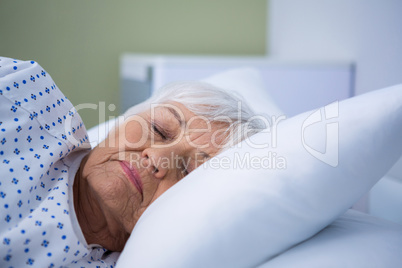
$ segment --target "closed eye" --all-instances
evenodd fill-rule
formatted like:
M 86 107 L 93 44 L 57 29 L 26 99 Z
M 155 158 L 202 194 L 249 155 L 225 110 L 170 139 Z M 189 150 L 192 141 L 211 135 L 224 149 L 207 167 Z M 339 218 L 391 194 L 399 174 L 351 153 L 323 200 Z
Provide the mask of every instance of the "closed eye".
M 181 167 L 182 171 L 181 171 L 183 176 L 185 176 L 189 174 L 190 172 L 188 168 L 189 167 L 189 163 L 191 158 L 189 158 L 189 160 L 188 158 L 186 162 L 183 158 L 181 162 Z
M 183 176 L 185 176 L 189 174 L 189 172 L 183 165 L 182 172 Z
M 157 132 L 157 136 L 158 134 L 163 140 L 167 140 L 167 136 L 157 127 L 155 123 L 151 123 L 152 129 L 156 134 Z

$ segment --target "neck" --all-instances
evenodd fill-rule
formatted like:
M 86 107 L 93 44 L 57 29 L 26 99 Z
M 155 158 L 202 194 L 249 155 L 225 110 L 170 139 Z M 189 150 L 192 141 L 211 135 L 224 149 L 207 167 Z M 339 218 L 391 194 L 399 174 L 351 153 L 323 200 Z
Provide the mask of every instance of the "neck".
M 73 186 L 74 206 L 77 218 L 86 241 L 88 245 L 93 244 L 98 244 L 111 251 L 120 251 L 122 250 L 127 239 L 127 237 L 122 239 L 119 235 L 114 234 L 114 232 L 110 230 L 107 217 L 103 212 L 95 193 L 91 189 L 91 188 L 83 174 L 83 169 L 88 157 L 87 155 L 82 161 L 76 174 Z

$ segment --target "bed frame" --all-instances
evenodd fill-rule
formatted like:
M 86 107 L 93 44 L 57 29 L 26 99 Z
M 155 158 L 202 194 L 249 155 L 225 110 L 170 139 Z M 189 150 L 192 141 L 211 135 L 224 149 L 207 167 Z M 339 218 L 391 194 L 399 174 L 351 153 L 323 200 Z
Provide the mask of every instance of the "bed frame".
M 288 117 L 306 111 L 326 105 L 334 101 L 348 98 L 354 95 L 354 65 L 350 62 L 285 61 L 262 57 L 244 57 L 180 56 L 125 54 L 121 57 L 120 64 L 121 86 L 121 112 L 128 108 L 147 99 L 154 90 L 169 82 L 187 80 L 198 80 L 225 70 L 242 67 L 254 67 L 261 71 L 267 89 L 275 101 Z

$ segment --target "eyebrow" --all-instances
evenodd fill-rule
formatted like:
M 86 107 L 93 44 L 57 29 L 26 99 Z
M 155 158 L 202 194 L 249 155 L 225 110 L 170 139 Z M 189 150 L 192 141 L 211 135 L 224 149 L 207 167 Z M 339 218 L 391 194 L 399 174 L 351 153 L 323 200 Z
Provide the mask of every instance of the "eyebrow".
M 176 110 L 170 107 L 164 107 L 169 111 L 173 114 L 173 115 L 178 121 L 180 126 L 183 127 L 186 125 L 185 122 L 184 123 L 181 117 Z

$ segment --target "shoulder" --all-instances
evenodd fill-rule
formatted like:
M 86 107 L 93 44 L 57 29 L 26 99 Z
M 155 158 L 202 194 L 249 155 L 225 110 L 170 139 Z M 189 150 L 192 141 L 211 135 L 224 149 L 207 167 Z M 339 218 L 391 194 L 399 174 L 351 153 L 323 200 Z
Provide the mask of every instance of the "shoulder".
M 31 60 L 27 61 L 20 60 L 4 57 L 0 57 L 0 79 L 4 80 L 7 78 L 12 78 L 16 76 L 21 74 L 21 72 L 25 73 L 31 71 L 31 70 L 39 67 L 41 69 L 40 65 L 36 62 Z
M 8 122 L 12 124 L 17 121 L 19 126 L 28 128 L 33 124 L 38 124 L 33 129 L 40 129 L 40 131 L 57 139 L 57 143 L 65 143 L 70 147 L 59 154 L 64 156 L 77 147 L 82 147 L 82 145 L 88 141 L 86 130 L 81 118 L 72 104 L 56 85 L 50 75 L 35 61 L 25 61 L 0 57 L 0 111 L 2 111 L 2 124 Z
M 29 61 L 24 61 L 10 58 L 0 57 L 0 95 L 11 101 L 19 106 L 29 103 L 29 107 L 35 104 L 35 101 L 46 93 L 50 94 L 50 92 L 55 86 L 54 82 L 42 67 L 36 62 L 31 60 Z M 3 102 L 4 98 L 2 98 Z

